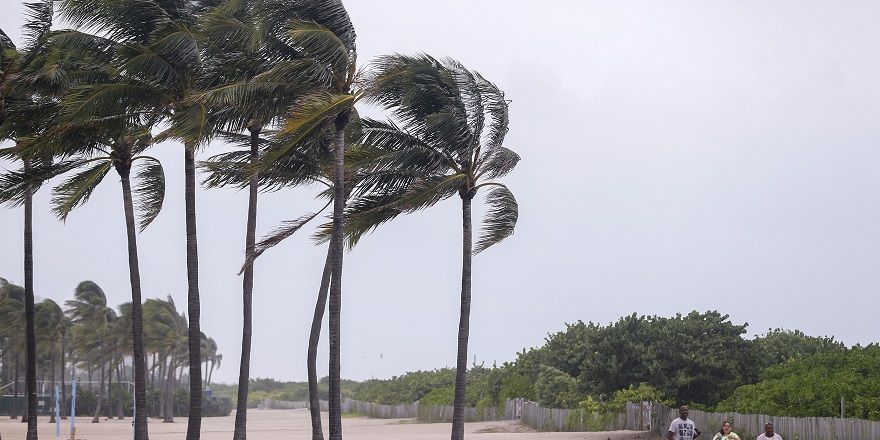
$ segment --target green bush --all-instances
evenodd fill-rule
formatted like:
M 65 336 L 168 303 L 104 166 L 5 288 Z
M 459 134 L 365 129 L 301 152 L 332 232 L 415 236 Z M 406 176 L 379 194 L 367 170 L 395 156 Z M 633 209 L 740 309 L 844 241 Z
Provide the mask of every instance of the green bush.
M 543 365 L 535 383 L 535 389 L 538 403 L 543 406 L 549 408 L 577 408 L 579 400 L 576 390 L 577 386 L 576 380 L 564 372 L 555 368 Z

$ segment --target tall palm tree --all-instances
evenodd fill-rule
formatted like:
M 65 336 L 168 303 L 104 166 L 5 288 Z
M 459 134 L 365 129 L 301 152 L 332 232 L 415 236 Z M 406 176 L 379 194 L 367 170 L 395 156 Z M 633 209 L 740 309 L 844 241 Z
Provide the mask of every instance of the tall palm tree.
M 463 440 L 467 358 L 471 301 L 471 258 L 512 234 L 518 217 L 518 206 L 512 192 L 497 179 L 511 172 L 519 160 L 519 155 L 502 145 L 508 130 L 508 104 L 501 90 L 476 72 L 470 71 L 454 60 L 439 61 L 427 55 L 416 57 L 397 55 L 380 58 L 374 65 L 375 69 L 366 89 L 367 99 L 391 111 L 394 119 L 384 122 L 365 119 L 362 143 L 394 152 L 376 164 L 388 173 L 376 173 L 374 182 L 365 182 L 360 192 L 349 205 L 347 232 L 350 242 L 355 242 L 365 233 L 400 214 L 424 209 L 457 194 L 462 202 L 462 277 L 452 435 L 453 440 Z M 473 199 L 480 189 L 487 189 L 486 202 L 488 206 L 481 236 L 473 244 L 471 211 Z
M 258 185 L 265 190 L 277 190 L 309 183 L 316 183 L 325 188 L 318 196 L 326 199 L 333 191 L 334 154 L 333 150 L 334 132 L 330 129 L 308 141 L 276 163 L 270 171 L 259 174 Z M 329 250 L 325 262 L 310 332 L 307 361 L 311 419 L 313 440 L 323 439 L 320 415 L 320 404 L 318 395 L 317 354 L 323 316 L 326 309 L 330 278 L 331 262 Z M 230 186 L 243 187 L 249 185 L 254 176 L 250 171 L 254 164 L 239 151 L 217 155 L 202 164 L 209 174 L 205 184 L 210 187 Z M 332 198 L 322 208 L 284 222 L 255 244 L 253 251 L 246 255 L 243 271 L 265 252 L 292 236 L 303 227 L 326 210 L 332 202 Z M 383 152 L 359 148 L 355 145 L 346 146 L 346 188 L 355 187 L 367 167 L 371 165 L 375 157 L 379 157 Z M 352 121 L 346 126 L 346 139 L 354 140 L 360 138 L 360 120 L 356 111 L 352 111 Z M 260 139 L 264 151 L 282 148 L 269 139 Z
M 77 154 L 70 162 L 69 168 L 78 172 L 55 188 L 52 211 L 64 220 L 75 208 L 85 202 L 113 168 L 121 179 L 123 206 L 127 236 L 128 262 L 132 302 L 132 326 L 135 375 L 135 404 L 137 408 L 146 408 L 145 385 L 145 361 L 143 335 L 143 318 L 135 218 L 135 196 L 139 207 L 140 229 L 146 228 L 156 217 L 160 211 L 164 197 L 164 172 L 159 161 L 152 157 L 142 154 L 152 142 L 149 126 L 135 126 L 120 120 L 102 120 L 60 127 L 54 135 L 65 140 L 80 139 L 86 141 L 74 150 Z M 139 440 L 148 438 L 146 412 L 138 410 L 135 419 L 135 437 Z M 139 184 L 133 189 L 131 171 L 134 166 L 139 166 L 135 179 Z M 73 96 L 74 101 L 82 96 Z
M 188 341 L 190 363 L 190 406 L 186 440 L 197 440 L 200 435 L 201 414 L 200 325 L 200 300 L 198 278 L 198 249 L 197 245 L 195 155 L 197 148 L 207 142 L 211 135 L 211 116 L 205 106 L 192 98 L 202 87 L 202 55 L 196 23 L 197 15 L 208 10 L 218 2 L 211 0 L 193 1 L 137 0 L 60 0 L 61 17 L 81 29 L 100 29 L 105 43 L 114 48 L 112 64 L 119 67 L 119 80 L 96 85 L 88 96 L 79 103 L 84 110 L 93 114 L 103 116 L 148 110 L 168 120 L 168 129 L 159 135 L 156 140 L 175 139 L 182 140 L 184 145 L 186 260 L 188 311 L 189 320 Z
M 35 311 L 33 281 L 33 194 L 39 185 L 30 178 L 23 182 L 21 198 L 9 198 L 7 190 L 0 190 L 0 203 L 13 201 L 22 205 L 24 209 L 24 267 L 26 360 L 27 428 L 26 440 L 34 440 L 38 439 L 37 424 L 36 365 L 37 359 L 35 325 Z M 0 122 L 6 122 L 6 103 L 10 93 L 18 94 L 17 99 L 29 103 L 33 92 L 29 90 L 16 90 L 16 85 L 8 86 L 9 73 L 13 75 L 15 71 L 27 71 L 34 59 L 44 53 L 44 44 L 52 26 L 53 0 L 42 0 L 25 4 L 26 8 L 27 21 L 24 27 L 25 46 L 17 66 L 13 69 L 11 63 L 3 62 L 3 83 L 0 87 L 2 95 L 0 108 L 4 114 L 0 118 Z M 18 124 L 28 126 L 15 129 L 4 128 L 5 137 L 12 133 L 20 135 L 35 131 L 33 123 Z M 23 165 L 23 173 L 30 175 L 32 171 L 32 158 L 18 152 Z M 1 44 L 5 62 L 8 53 L 15 49 L 4 32 Z
M 342 438 L 341 416 L 340 359 L 341 348 L 340 321 L 342 294 L 343 247 L 342 242 L 343 215 L 345 204 L 345 166 L 344 162 L 345 130 L 358 97 L 354 89 L 356 76 L 356 61 L 355 32 L 349 16 L 340 0 L 296 0 L 291 2 L 297 12 L 288 32 L 289 40 L 309 59 L 326 70 L 325 81 L 319 81 L 312 90 L 299 98 L 292 111 L 286 117 L 282 128 L 276 137 L 282 147 L 269 151 L 260 161 L 261 165 L 254 167 L 259 171 L 264 171 L 309 139 L 319 135 L 329 126 L 334 130 L 333 237 L 330 248 L 331 262 L 331 282 L 329 292 L 329 332 L 330 338 L 329 373 L 329 440 L 338 440 Z
M 297 49 L 286 42 L 289 22 L 298 11 L 295 4 L 254 0 L 229 0 L 205 15 L 201 29 L 209 41 L 207 58 L 214 63 L 207 69 L 217 84 L 200 96 L 201 101 L 214 111 L 225 114 L 217 120 L 227 131 L 224 137 L 236 143 L 243 137 L 239 132 L 248 131 L 243 143 L 249 149 L 248 160 L 251 167 L 258 162 L 262 143 L 261 134 L 276 124 L 280 117 L 305 88 L 301 76 L 305 74 L 318 75 L 317 69 L 304 69 Z M 242 269 L 243 326 L 234 439 L 239 440 L 246 438 L 248 388 L 252 330 L 252 313 L 254 270 L 253 260 L 249 260 Z M 245 234 L 245 255 L 255 253 L 259 173 L 249 173 L 246 185 L 249 191 L 247 222 Z M 310 87 L 314 81 L 309 78 L 305 85 Z M 208 186 L 214 186 L 209 178 Z

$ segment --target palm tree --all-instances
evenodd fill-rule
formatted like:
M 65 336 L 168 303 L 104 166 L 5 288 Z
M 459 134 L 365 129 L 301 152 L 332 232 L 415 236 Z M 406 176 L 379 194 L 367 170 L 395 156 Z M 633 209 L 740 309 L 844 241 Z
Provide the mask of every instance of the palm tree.
M 4 279 L 0 278 L 0 319 L 0 338 L 4 343 L 4 347 L 11 348 L 15 354 L 14 359 L 13 387 L 14 398 L 10 418 L 17 419 L 19 387 L 20 376 L 19 374 L 20 356 L 27 341 L 22 337 L 25 325 L 24 314 L 24 289 L 20 286 L 10 284 Z
M 288 21 L 295 17 L 295 6 L 282 3 L 251 0 L 230 0 L 204 16 L 202 30 L 208 38 L 208 58 L 215 63 L 208 69 L 217 80 L 218 84 L 201 95 L 200 99 L 213 110 L 220 109 L 226 114 L 217 121 L 228 130 L 224 137 L 236 143 L 243 136 L 237 133 L 247 130 L 248 134 L 243 143 L 248 149 L 249 166 L 254 166 L 260 158 L 261 135 L 267 127 L 273 125 L 301 92 L 302 86 L 297 77 L 301 72 L 302 63 L 296 60 L 297 50 L 284 42 Z M 242 298 L 243 306 L 242 350 L 240 361 L 235 428 L 233 438 L 239 440 L 246 438 L 248 388 L 252 330 L 252 312 L 254 269 L 252 259 L 243 268 Z M 249 191 L 247 222 L 245 237 L 245 255 L 252 255 L 255 251 L 259 173 L 249 173 L 246 185 Z
M 101 116 L 149 111 L 168 120 L 170 127 L 155 140 L 178 139 L 184 143 L 186 255 L 188 290 L 188 314 L 189 318 L 188 341 L 190 365 L 190 406 L 187 440 L 197 440 L 200 435 L 201 414 L 200 325 L 200 306 L 198 278 L 198 256 L 195 197 L 195 150 L 211 137 L 211 119 L 206 106 L 192 99 L 202 85 L 202 52 L 196 27 L 197 14 L 206 12 L 217 2 L 210 0 L 199 1 L 127 0 L 109 2 L 102 0 L 61 0 L 61 17 L 82 29 L 100 29 L 103 42 L 114 49 L 112 63 L 120 67 L 118 80 L 96 85 L 80 104 L 82 110 Z M 139 426 L 146 421 L 135 421 Z M 140 429 L 146 433 L 145 425 Z
M 179 351 L 187 343 L 187 321 L 178 313 L 173 299 L 169 296 L 166 300 L 154 299 L 149 299 L 144 302 L 145 332 L 156 347 L 164 352 L 166 370 L 165 368 L 166 377 L 164 381 L 162 406 L 164 407 L 164 422 L 173 422 L 174 411 L 173 404 L 174 383 L 175 373 L 178 366 L 183 364 Z
M 365 120 L 362 143 L 394 152 L 376 165 L 388 173 L 377 173 L 374 181 L 363 184 L 359 195 L 350 203 L 346 227 L 350 242 L 354 243 L 365 233 L 402 213 L 422 210 L 457 194 L 462 202 L 462 281 L 452 436 L 453 440 L 463 440 L 467 358 L 471 299 L 471 257 L 512 234 L 518 217 L 518 206 L 510 189 L 495 180 L 512 171 L 519 160 L 518 154 L 502 145 L 508 129 L 508 104 L 502 91 L 477 73 L 467 69 L 454 60 L 438 61 L 426 55 L 413 57 L 397 55 L 380 58 L 374 65 L 375 71 L 366 90 L 367 99 L 391 111 L 393 119 L 386 122 Z M 484 220 L 483 230 L 475 245 L 472 240 L 471 204 L 477 192 L 484 188 L 489 189 L 486 199 L 488 210 Z
M 66 301 L 67 314 L 74 326 L 73 331 L 76 344 L 85 352 L 91 352 L 86 361 L 92 369 L 91 365 L 100 365 L 100 384 L 98 390 L 96 411 L 91 423 L 98 423 L 103 401 L 105 396 L 103 386 L 106 377 L 107 341 L 112 324 L 116 317 L 115 311 L 108 306 L 105 293 L 97 284 L 91 281 L 83 281 L 75 288 L 73 300 Z
M 325 188 L 318 197 L 326 197 L 333 192 L 333 131 L 329 130 L 305 143 L 302 147 L 292 151 L 267 172 L 259 174 L 258 186 L 266 190 L 277 190 L 309 183 L 317 183 Z M 311 327 L 307 355 L 308 378 L 313 440 L 324 439 L 321 424 L 316 360 L 323 316 L 326 307 L 330 280 L 331 259 L 328 250 Z M 250 170 L 254 164 L 238 150 L 214 156 L 202 165 L 210 173 L 205 182 L 208 187 L 234 186 L 239 187 L 248 186 L 254 177 Z M 253 251 L 246 255 L 243 271 L 265 252 L 293 235 L 328 208 L 332 200 L 321 208 L 292 220 L 285 221 L 254 245 Z M 354 187 L 362 176 L 366 167 L 383 152 L 365 150 L 355 145 L 346 146 L 346 188 Z M 352 111 L 351 121 L 346 128 L 346 139 L 358 139 L 360 135 L 360 121 L 357 111 Z M 259 139 L 264 146 L 263 150 L 270 151 L 279 147 L 271 139 Z
M 9 197 L 9 193 L 6 189 L 0 190 L 0 203 L 12 201 L 23 206 L 24 210 L 24 291 L 26 354 L 27 428 L 26 440 L 34 440 L 38 438 L 37 426 L 36 357 L 35 311 L 33 281 L 33 193 L 39 185 L 30 178 L 23 182 L 20 198 Z M 3 83 L 0 87 L 2 115 L 0 121 L 6 122 L 6 105 L 10 92 L 18 94 L 17 99 L 26 102 L 30 100 L 28 91 L 15 90 L 15 85 L 8 87 L 9 74 L 14 75 L 15 70 L 23 71 L 28 70 L 32 61 L 43 53 L 45 40 L 52 26 L 53 0 L 44 0 L 25 4 L 28 19 L 25 25 L 25 47 L 18 66 L 13 67 L 11 63 L 3 62 Z M 33 121 L 25 124 L 26 128 L 20 126 L 15 129 L 3 128 L 3 132 L 7 133 L 6 137 L 13 133 L 20 135 L 31 132 L 35 129 Z M 23 164 L 23 172 L 28 175 L 32 174 L 31 158 L 18 152 Z M 10 41 L 4 32 L 2 46 L 4 62 L 10 50 L 15 50 Z
M 164 172 L 160 163 L 154 158 L 142 154 L 152 142 L 149 126 L 134 126 L 120 119 L 99 119 L 73 125 L 64 125 L 55 131 L 53 138 L 72 139 L 83 139 L 83 144 L 70 149 L 77 154 L 67 167 L 78 172 L 55 188 L 53 200 L 53 212 L 64 220 L 73 209 L 85 202 L 112 169 L 120 176 L 121 181 L 127 237 L 129 276 L 131 285 L 133 346 L 135 374 L 135 402 L 137 409 L 146 407 L 145 384 L 145 362 L 143 336 L 143 318 L 134 206 L 137 195 L 141 230 L 147 227 L 159 214 L 164 198 Z M 148 439 L 145 411 L 137 411 L 135 422 L 135 439 Z M 135 178 L 139 183 L 133 190 L 131 183 L 131 170 L 142 161 Z M 72 100 L 82 99 L 82 95 L 73 94 Z M 68 154 L 62 146 L 56 145 L 59 151 Z
M 50 392 L 54 394 L 56 373 L 56 361 L 59 357 L 60 347 L 64 323 L 64 314 L 60 306 L 55 302 L 49 299 L 46 299 L 35 305 L 35 320 L 36 328 L 40 330 L 37 335 L 38 347 L 38 351 L 46 355 L 42 358 L 48 358 L 48 362 L 50 366 L 50 372 L 49 374 L 51 383 Z M 53 410 L 50 415 L 50 423 L 55 423 L 55 414 Z
M 326 73 L 311 91 L 299 97 L 293 110 L 286 118 L 282 128 L 276 137 L 281 147 L 270 151 L 261 159 L 257 171 L 265 171 L 309 139 L 318 136 L 326 129 L 331 127 L 334 131 L 333 212 L 333 238 L 330 243 L 331 269 L 329 296 L 329 331 L 330 339 L 329 372 L 329 440 L 340 440 L 342 436 L 341 420 L 340 357 L 341 342 L 340 331 L 340 321 L 342 290 L 343 247 L 342 241 L 343 215 L 345 204 L 345 130 L 358 97 L 354 89 L 356 74 L 356 64 L 355 31 L 347 12 L 340 0 L 295 0 L 290 3 L 296 12 L 296 20 L 291 22 L 288 36 L 294 46 L 313 62 L 303 67 L 311 69 L 315 66 L 322 66 Z

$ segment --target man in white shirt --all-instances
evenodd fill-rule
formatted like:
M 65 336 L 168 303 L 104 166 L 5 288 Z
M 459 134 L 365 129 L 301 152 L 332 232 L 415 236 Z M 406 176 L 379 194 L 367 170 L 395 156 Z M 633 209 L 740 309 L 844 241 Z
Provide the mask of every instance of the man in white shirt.
M 783 440 L 782 436 L 776 433 L 775 432 L 773 423 L 767 422 L 764 427 L 765 431 L 764 433 L 757 437 L 757 440 Z
M 667 434 L 667 440 L 694 440 L 702 433 L 696 427 L 694 422 L 688 418 L 689 412 L 688 406 L 684 405 L 679 408 L 680 417 L 672 421 Z

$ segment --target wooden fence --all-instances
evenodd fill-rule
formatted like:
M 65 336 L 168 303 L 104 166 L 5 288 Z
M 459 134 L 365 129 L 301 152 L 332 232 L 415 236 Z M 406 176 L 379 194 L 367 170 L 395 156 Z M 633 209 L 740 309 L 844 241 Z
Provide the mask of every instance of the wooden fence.
M 690 409 L 689 416 L 701 431 L 708 434 L 707 440 L 717 432 L 724 421 L 729 421 L 734 431 L 744 440 L 754 439 L 763 432 L 763 427 L 766 422 L 774 423 L 775 431 L 788 440 L 880 440 L 880 422 L 857 419 L 846 419 L 827 417 L 790 417 L 729 413 L 710 413 Z M 671 421 L 678 417 L 678 410 L 655 404 L 650 409 L 651 430 L 655 435 L 665 436 Z M 636 411 L 639 405 L 630 403 L 627 407 L 627 412 Z
M 522 399 L 511 399 L 506 401 L 505 412 L 511 419 L 519 418 L 522 423 L 541 431 L 562 432 L 589 432 L 623 430 L 629 423 L 629 413 L 625 412 L 608 414 L 592 413 L 575 409 L 561 409 L 545 408 L 536 403 Z M 632 423 L 637 424 L 638 420 Z
M 393 405 L 386 405 L 370 402 L 364 402 L 351 399 L 344 399 L 341 403 L 341 411 L 361 414 L 373 418 L 392 419 L 417 418 L 419 422 L 428 423 L 451 423 L 453 410 L 452 406 L 421 405 L 417 402 L 411 404 Z M 465 420 L 469 422 L 498 420 L 498 411 L 495 407 L 481 408 L 465 407 Z M 266 399 L 259 407 L 266 409 L 291 409 L 308 408 L 308 402 L 297 402 L 270 400 Z M 321 410 L 325 412 L 329 410 L 328 400 L 320 400 Z

